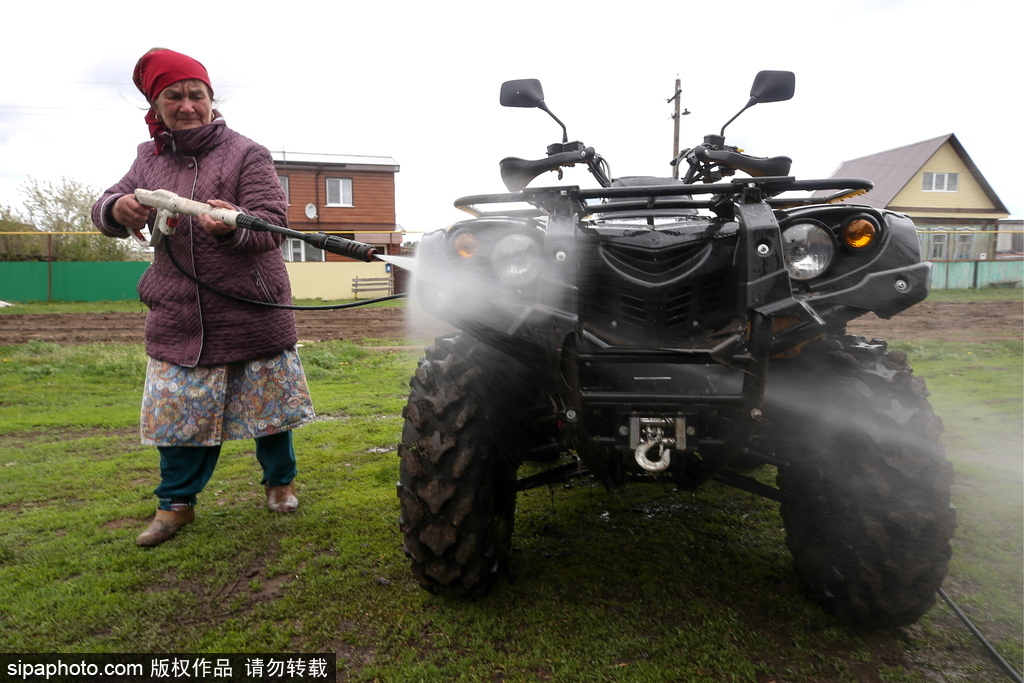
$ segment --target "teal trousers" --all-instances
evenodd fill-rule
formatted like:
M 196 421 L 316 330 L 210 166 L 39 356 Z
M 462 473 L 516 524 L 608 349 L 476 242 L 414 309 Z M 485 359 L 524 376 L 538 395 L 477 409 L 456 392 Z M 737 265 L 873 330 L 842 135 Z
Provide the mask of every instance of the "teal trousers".
M 204 447 L 159 447 L 161 481 L 153 494 L 159 498 L 159 509 L 170 510 L 172 503 L 196 504 L 197 496 L 205 487 L 212 475 L 220 455 L 221 445 Z M 256 456 L 263 470 L 262 485 L 267 486 L 280 486 L 293 482 L 297 471 L 291 431 L 286 431 L 256 439 Z

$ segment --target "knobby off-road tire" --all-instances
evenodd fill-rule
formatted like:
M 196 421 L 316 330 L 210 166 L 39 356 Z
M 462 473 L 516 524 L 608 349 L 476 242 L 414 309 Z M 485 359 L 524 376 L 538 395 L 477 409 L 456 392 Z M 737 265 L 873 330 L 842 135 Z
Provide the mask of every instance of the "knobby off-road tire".
M 414 577 L 424 590 L 447 596 L 480 596 L 489 590 L 497 577 L 506 571 L 513 529 L 516 495 L 513 488 L 518 463 L 516 453 L 516 416 L 521 412 L 527 374 L 523 365 L 467 336 L 440 337 L 428 348 L 411 382 L 410 396 L 404 412 L 405 422 L 399 453 L 401 459 L 398 492 L 401 511 L 400 526 Z
M 811 343 L 800 357 L 786 361 L 769 405 L 784 405 L 790 439 L 778 472 L 778 486 L 788 501 L 780 508 L 796 571 L 812 595 L 829 611 L 852 622 L 879 628 L 912 624 L 933 605 L 937 591 L 947 572 L 956 513 L 949 500 L 953 473 L 940 441 L 941 421 L 932 413 L 924 380 L 913 375 L 902 352 L 887 351 L 884 341 L 845 336 Z

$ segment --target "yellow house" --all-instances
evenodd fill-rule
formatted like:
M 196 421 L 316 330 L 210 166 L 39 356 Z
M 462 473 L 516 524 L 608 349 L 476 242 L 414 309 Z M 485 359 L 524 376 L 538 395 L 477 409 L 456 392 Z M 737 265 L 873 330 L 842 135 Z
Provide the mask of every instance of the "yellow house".
M 1009 217 L 1007 209 L 953 133 L 920 142 L 844 162 L 832 177 L 865 178 L 872 181 L 876 187 L 869 192 L 850 201 L 908 214 L 919 229 L 923 256 L 931 261 L 992 260 L 996 255 L 996 239 L 1000 220 Z

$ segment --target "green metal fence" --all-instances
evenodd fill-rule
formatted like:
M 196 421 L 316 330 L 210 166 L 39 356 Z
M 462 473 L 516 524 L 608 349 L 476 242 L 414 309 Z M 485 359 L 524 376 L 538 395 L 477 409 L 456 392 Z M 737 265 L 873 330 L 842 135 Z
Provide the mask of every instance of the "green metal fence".
M 12 302 L 49 301 L 116 301 L 137 299 L 136 286 L 139 279 L 148 266 L 148 262 L 0 262 L 0 300 Z
M 932 289 L 976 289 L 991 286 L 1019 286 L 1024 280 L 1024 260 L 987 260 L 983 261 L 932 261 Z

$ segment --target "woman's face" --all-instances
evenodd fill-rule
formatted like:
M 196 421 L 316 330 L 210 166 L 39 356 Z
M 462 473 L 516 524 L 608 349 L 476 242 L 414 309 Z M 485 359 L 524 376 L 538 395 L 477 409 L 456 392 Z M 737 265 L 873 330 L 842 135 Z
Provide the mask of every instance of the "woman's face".
M 166 126 L 172 131 L 194 128 L 211 123 L 213 115 L 213 103 L 208 87 L 200 80 L 184 80 L 172 84 L 159 93 L 153 105 L 157 113 Z

